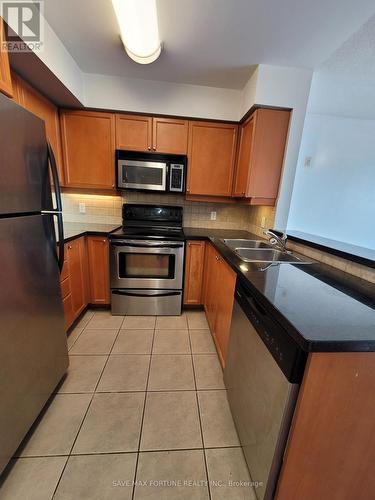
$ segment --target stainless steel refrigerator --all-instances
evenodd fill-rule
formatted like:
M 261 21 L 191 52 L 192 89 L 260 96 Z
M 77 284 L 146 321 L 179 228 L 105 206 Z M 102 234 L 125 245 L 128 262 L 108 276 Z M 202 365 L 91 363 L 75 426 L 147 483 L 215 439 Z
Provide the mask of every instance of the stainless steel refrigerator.
M 46 139 L 44 122 L 0 93 L 0 474 L 19 445 L 68 367 L 67 345 L 59 276 L 64 258 L 63 251 L 57 252 L 54 223 L 56 217 L 59 230 L 59 240 L 63 242 L 63 233 L 61 209 L 61 199 L 53 153 Z M 50 174 L 55 187 L 57 209 L 53 205 L 51 191 Z

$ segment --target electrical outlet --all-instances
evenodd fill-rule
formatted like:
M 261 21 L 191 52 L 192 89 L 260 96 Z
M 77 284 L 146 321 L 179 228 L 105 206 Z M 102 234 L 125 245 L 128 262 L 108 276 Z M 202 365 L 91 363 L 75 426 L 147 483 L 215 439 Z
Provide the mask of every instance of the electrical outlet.
M 213 221 L 217 220 L 216 219 L 216 211 L 211 211 L 211 214 L 210 219 Z
M 266 217 L 263 216 L 261 219 L 261 227 L 264 228 L 266 227 Z
M 305 157 L 304 163 L 304 167 L 309 168 L 313 167 L 312 166 L 312 157 L 310 156 L 306 156 L 308 157 Z
M 86 213 L 86 207 L 85 203 L 81 202 L 79 204 L 79 212 L 82 213 Z

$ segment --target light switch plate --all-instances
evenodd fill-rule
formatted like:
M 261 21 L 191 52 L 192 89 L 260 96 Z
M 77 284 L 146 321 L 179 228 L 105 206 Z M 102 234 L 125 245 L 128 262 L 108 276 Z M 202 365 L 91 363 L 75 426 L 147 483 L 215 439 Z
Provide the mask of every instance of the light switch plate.
M 210 217 L 212 221 L 216 220 L 216 211 L 211 211 L 211 217 Z

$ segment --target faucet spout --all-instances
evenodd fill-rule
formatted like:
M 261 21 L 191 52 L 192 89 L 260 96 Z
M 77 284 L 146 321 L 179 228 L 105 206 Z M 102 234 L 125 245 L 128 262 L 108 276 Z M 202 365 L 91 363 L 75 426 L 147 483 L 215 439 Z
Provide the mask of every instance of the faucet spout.
M 287 236 L 284 232 L 281 237 L 276 234 L 272 231 L 271 230 L 268 230 L 264 231 L 264 234 L 269 237 L 269 242 L 273 245 L 278 246 L 284 251 L 285 251 L 286 245 Z

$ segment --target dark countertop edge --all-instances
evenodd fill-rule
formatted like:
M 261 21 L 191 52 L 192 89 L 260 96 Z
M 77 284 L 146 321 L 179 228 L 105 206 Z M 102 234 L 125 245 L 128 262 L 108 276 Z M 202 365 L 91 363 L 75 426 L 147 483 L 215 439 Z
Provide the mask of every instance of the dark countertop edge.
M 116 226 L 115 228 L 110 231 L 100 230 L 84 230 L 74 235 L 68 237 L 64 237 L 64 244 L 75 239 L 85 236 L 106 236 L 119 229 L 122 226 Z M 57 242 L 58 246 L 60 242 Z
M 342 258 L 368 267 L 375 268 L 375 261 L 352 253 L 341 250 L 319 243 L 291 234 L 290 235 L 287 230 L 286 234 L 289 240 L 298 243 L 308 246 L 313 248 Z M 282 235 L 282 232 L 278 230 L 274 230 L 275 234 Z
M 220 254 L 237 275 L 238 279 L 244 282 L 249 287 L 256 298 L 273 317 L 292 338 L 299 345 L 302 350 L 308 353 L 313 352 L 375 352 L 375 341 L 369 340 L 359 340 L 319 341 L 307 340 L 303 335 L 256 287 L 252 283 L 250 279 L 243 274 L 234 261 L 234 254 L 228 249 L 216 238 L 209 235 L 211 229 L 203 229 L 200 235 L 196 234 L 190 235 L 187 228 L 186 240 L 196 240 L 209 241 Z M 247 232 L 249 238 L 260 239 L 265 239 L 253 234 L 242 230 L 242 232 Z M 199 228 L 190 228 L 195 233 L 199 232 Z M 241 232 L 241 230 L 228 230 L 230 231 Z M 317 266 L 322 263 L 316 262 Z M 213 230 L 212 233 L 219 230 Z

